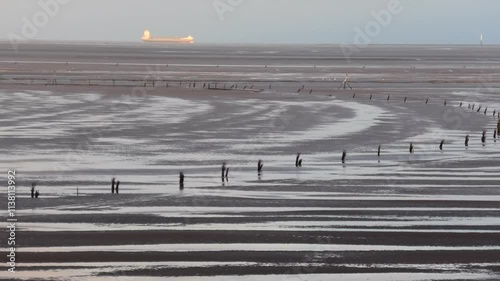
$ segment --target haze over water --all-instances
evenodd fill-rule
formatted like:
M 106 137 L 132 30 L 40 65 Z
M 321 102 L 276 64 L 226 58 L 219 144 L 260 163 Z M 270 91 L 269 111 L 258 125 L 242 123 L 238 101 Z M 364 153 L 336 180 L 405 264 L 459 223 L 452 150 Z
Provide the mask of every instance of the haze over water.
M 500 23 L 496 13 L 500 8 L 500 2 L 493 0 L 441 0 L 437 1 L 429 0 L 416 1 L 372 0 L 355 1 L 339 0 L 334 1 L 324 0 L 288 0 L 284 1 L 248 0 L 235 1 L 223 0 L 178 0 L 166 1 L 156 0 L 138 1 L 132 0 L 86 1 L 78 0 L 64 1 L 48 0 L 40 2 L 49 4 L 41 5 L 29 0 L 4 1 L 0 13 L 0 39 L 9 39 L 9 34 L 14 33 L 22 36 L 27 21 L 35 25 L 37 32 L 29 32 L 29 39 L 50 40 L 105 41 L 139 41 L 144 28 L 160 36 L 186 36 L 191 35 L 200 43 L 278 43 L 282 44 L 297 43 L 335 44 L 346 43 L 350 44 L 355 43 L 356 28 L 363 30 L 370 22 L 377 21 L 373 14 L 378 14 L 397 2 L 400 12 L 391 16 L 371 40 L 369 44 L 479 44 L 480 33 L 484 34 L 486 44 L 500 44 L 500 35 L 497 27 Z M 40 13 L 49 10 L 46 21 Z

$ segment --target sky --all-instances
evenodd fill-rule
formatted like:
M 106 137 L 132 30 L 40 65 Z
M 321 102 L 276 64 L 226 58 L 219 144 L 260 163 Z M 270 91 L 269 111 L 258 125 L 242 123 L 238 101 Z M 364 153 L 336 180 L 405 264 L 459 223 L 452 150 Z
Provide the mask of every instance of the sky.
M 33 40 L 126 41 L 139 41 L 144 29 L 150 29 L 153 36 L 193 36 L 196 43 L 207 43 L 338 44 L 342 43 L 353 44 L 478 44 L 483 33 L 485 44 L 500 44 L 500 33 L 499 0 L 225 0 L 0 0 L 0 40 L 22 39 Z

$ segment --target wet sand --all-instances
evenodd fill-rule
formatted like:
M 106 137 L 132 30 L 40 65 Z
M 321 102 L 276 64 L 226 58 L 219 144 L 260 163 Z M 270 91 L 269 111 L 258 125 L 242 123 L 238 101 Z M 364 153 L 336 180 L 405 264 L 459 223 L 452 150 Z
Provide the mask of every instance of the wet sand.
M 194 46 L 95 45 L 82 47 L 60 44 L 23 44 L 20 54 L 12 54 L 0 43 L 0 99 L 5 108 L 1 112 L 0 153 L 2 170 L 16 169 L 18 173 L 18 272 L 13 278 L 48 280 L 163 280 L 168 277 L 189 280 L 498 280 L 500 269 L 500 233 L 499 144 L 493 138 L 500 102 L 497 94 L 500 47 L 447 46 L 370 46 L 348 62 L 336 46 Z M 35 85 L 29 79 L 50 79 L 55 76 L 61 83 L 73 79 L 134 79 L 170 81 L 169 88 L 159 83 L 154 86 L 114 86 L 98 84 L 89 86 Z M 29 189 L 33 181 L 39 182 L 40 199 L 29 199 Z M 354 91 L 337 89 L 348 71 Z M 110 194 L 111 177 L 121 180 L 120 195 Z M 221 181 L 220 168 L 224 161 L 230 169 L 228 182 Z M 185 189 L 179 192 L 178 171 L 185 172 Z M 302 152 L 303 168 L 295 168 L 295 153 Z M 211 82 L 228 89 L 208 90 L 202 86 Z M 257 175 L 257 160 L 265 162 L 262 174 Z M 488 130 L 485 146 L 481 142 L 481 131 Z M 345 165 L 341 163 L 342 150 L 348 151 Z M 470 135 L 470 147 L 463 146 L 466 134 Z M 10 281 L 13 276 L 0 272 L 0 277 Z M 415 154 L 409 154 L 409 143 L 415 144 Z M 438 150 L 441 139 L 446 139 L 443 150 Z M 382 145 L 381 156 L 377 158 L 377 146 Z

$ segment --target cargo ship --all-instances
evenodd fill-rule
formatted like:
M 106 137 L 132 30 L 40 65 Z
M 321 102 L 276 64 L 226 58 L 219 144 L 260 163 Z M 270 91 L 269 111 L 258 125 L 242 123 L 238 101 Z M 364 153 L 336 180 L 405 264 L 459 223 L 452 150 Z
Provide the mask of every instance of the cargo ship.
M 191 36 L 185 37 L 152 37 L 150 32 L 149 30 L 145 30 L 142 37 L 141 36 L 142 41 L 147 42 L 169 43 L 193 43 L 195 39 Z

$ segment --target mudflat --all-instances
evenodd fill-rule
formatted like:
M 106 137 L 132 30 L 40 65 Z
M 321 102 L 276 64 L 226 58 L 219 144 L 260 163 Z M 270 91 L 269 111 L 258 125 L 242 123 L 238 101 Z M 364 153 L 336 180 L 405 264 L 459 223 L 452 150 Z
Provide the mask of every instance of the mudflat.
M 493 133 L 497 126 L 500 101 L 498 94 L 500 46 L 369 46 L 351 57 L 345 57 L 338 45 L 256 46 L 175 45 L 34 43 L 21 45 L 20 53 L 12 53 L 7 43 L 0 43 L 0 120 L 0 165 L 3 171 L 16 170 L 17 274 L 0 273 L 0 278 L 51 280 L 169 280 L 383 280 L 498 280 L 500 269 L 500 206 L 499 171 L 500 147 Z M 119 194 L 111 194 L 111 178 L 120 180 Z M 40 193 L 38 200 L 29 197 L 33 181 Z M 220 177 L 223 162 L 229 169 L 228 178 Z M 185 175 L 183 191 L 179 186 L 179 172 Z M 303 167 L 294 165 L 299 152 Z M 259 159 L 264 165 L 260 174 L 256 169 Z M 345 164 L 341 162 L 342 151 L 346 152 Z M 0 197 L 6 203 L 6 191 Z

